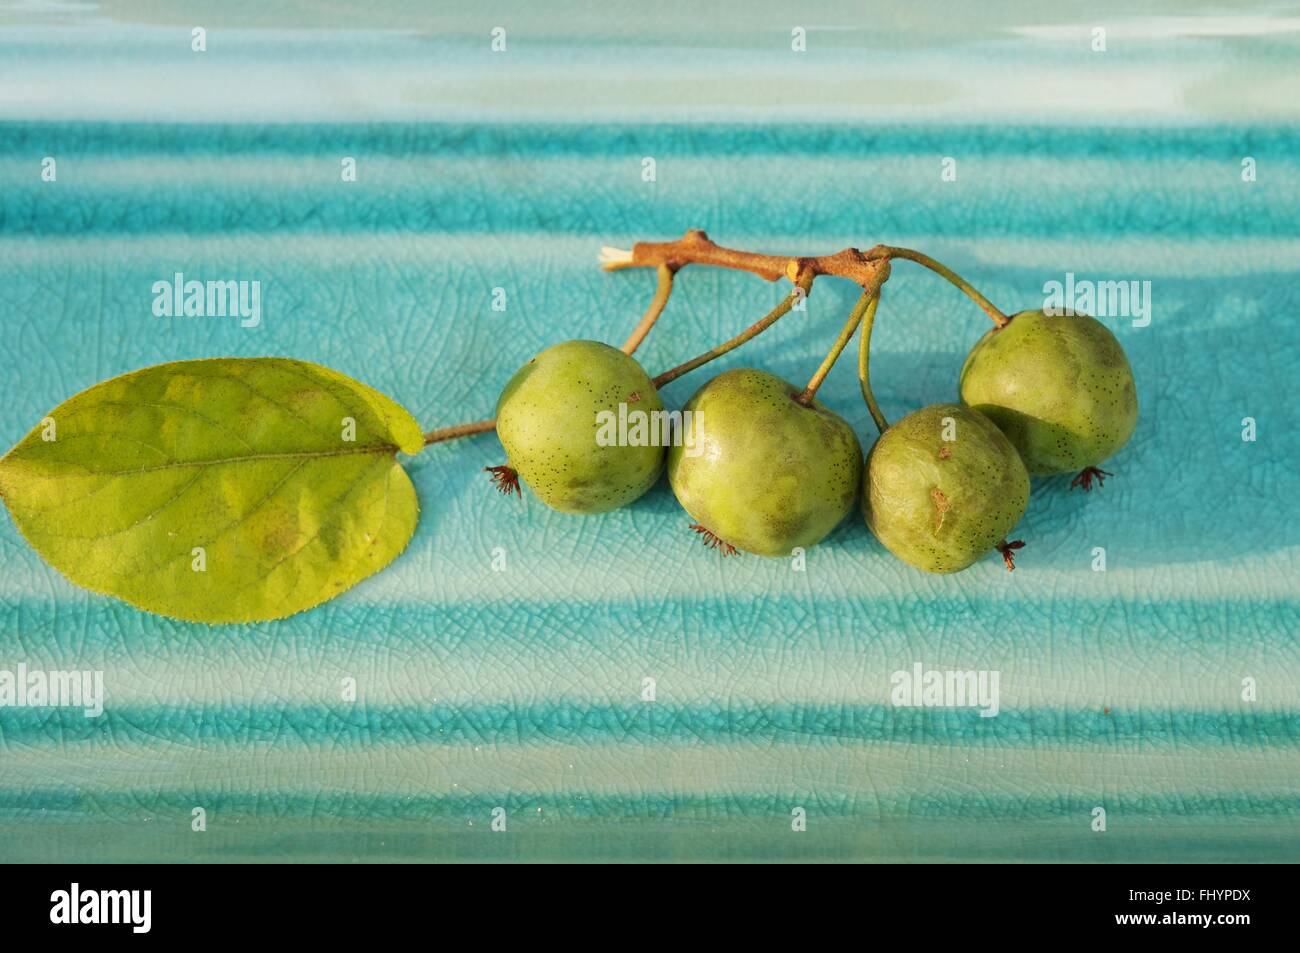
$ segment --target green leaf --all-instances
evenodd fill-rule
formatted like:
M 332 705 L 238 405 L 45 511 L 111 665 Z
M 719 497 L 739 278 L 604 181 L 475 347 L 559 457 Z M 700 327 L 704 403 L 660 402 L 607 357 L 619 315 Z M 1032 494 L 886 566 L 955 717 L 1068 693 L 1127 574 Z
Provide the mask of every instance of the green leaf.
M 280 358 L 226 358 L 168 363 L 139 370 L 96 385 L 61 404 L 0 461 L 0 491 L 23 535 L 50 564 L 79 586 L 118 597 L 142 609 L 194 622 L 246 622 L 279 618 L 319 604 L 387 565 L 406 547 L 418 519 L 418 506 L 413 486 L 394 454 L 418 452 L 424 444 L 419 426 L 406 410 L 381 393 L 326 367 Z

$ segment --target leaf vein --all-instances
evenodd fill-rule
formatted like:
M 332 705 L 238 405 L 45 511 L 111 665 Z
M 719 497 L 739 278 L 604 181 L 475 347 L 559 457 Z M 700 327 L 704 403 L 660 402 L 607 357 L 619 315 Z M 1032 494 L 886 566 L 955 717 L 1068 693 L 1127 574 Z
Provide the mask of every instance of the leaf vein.
M 127 526 L 114 532 L 88 536 L 74 534 L 46 532 L 41 534 L 43 538 L 62 539 L 91 540 L 96 541 L 110 539 L 128 532 L 151 519 L 176 501 L 205 475 L 205 471 L 199 471 L 170 496 L 149 512 L 143 515 Z
M 307 461 L 303 460 L 290 469 L 262 498 L 237 517 L 218 529 L 211 537 L 199 541 L 195 545 L 208 547 L 217 542 L 229 532 L 245 522 L 255 513 L 267 504 L 295 474 L 305 466 Z M 149 575 L 155 573 L 175 560 L 186 555 L 183 550 L 152 565 L 138 570 L 137 575 Z
M 241 593 L 264 581 L 275 572 L 286 562 L 295 557 L 318 539 L 326 527 L 337 521 L 338 518 L 336 514 L 332 519 L 323 520 L 315 533 L 294 550 L 288 553 L 265 571 L 262 576 L 251 580 L 246 584 L 230 591 L 231 596 Z M 348 485 L 347 489 L 332 501 L 331 506 L 337 507 L 349 498 L 361 484 L 369 472 L 369 467 L 360 471 L 357 477 Z
M 340 408 L 352 414 L 359 413 L 350 402 L 340 398 L 340 384 L 328 378 L 317 379 L 304 372 L 293 362 L 289 362 L 276 368 L 280 372 L 307 381 L 331 397 Z M 350 388 L 342 387 L 342 392 L 352 397 L 360 396 L 362 405 L 368 415 L 375 418 L 382 428 L 391 432 L 392 424 L 387 415 L 377 411 L 365 396 Z
M 246 390 L 265 401 L 286 416 L 291 418 L 300 424 L 310 433 L 314 436 L 332 440 L 332 433 L 319 431 L 314 424 L 295 412 L 289 407 L 275 398 L 256 388 L 238 376 L 224 376 L 217 379 L 232 381 L 239 384 Z M 336 403 L 339 403 L 338 397 L 330 393 Z M 317 387 L 323 389 L 322 383 L 314 382 Z
M 294 451 L 275 453 L 258 453 L 204 460 L 178 461 L 125 470 L 87 470 L 88 474 L 95 476 L 118 477 L 131 476 L 168 470 L 278 460 L 326 458 L 362 454 L 395 454 L 399 448 L 394 445 L 385 444 L 381 445 L 313 451 Z M 112 434 L 96 434 L 106 436 Z
M 97 402 L 99 406 L 123 406 L 129 408 L 145 406 L 176 410 L 203 421 L 215 429 L 226 432 L 250 450 L 255 449 L 248 442 L 234 430 L 215 421 L 191 407 L 181 404 L 152 401 L 134 400 L 109 400 L 105 399 Z

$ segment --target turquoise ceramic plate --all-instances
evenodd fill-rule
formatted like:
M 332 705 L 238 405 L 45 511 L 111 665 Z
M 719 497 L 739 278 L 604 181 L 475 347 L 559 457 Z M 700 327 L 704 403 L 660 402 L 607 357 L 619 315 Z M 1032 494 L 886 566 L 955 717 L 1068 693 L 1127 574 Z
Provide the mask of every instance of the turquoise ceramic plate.
M 1025 3 L 985 14 L 831 6 L 801 26 L 787 3 L 613 14 L 596 5 L 504 4 L 488 18 L 427 13 L 427 3 L 368 5 L 353 16 L 225 4 L 218 19 L 194 7 L 109 3 L 0 11 L 1 444 L 12 445 L 59 402 L 97 381 L 150 363 L 216 355 L 286 355 L 333 366 L 394 396 L 430 428 L 489 415 L 509 373 L 545 345 L 571 337 L 621 342 L 650 298 L 651 273 L 601 273 L 597 250 L 704 228 L 726 245 L 809 254 L 884 241 L 920 247 L 951 263 L 1006 309 L 1040 307 L 1049 281 L 1147 281 L 1149 312 L 1104 316 L 1134 364 L 1143 416 L 1101 491 L 1069 493 L 1067 477 L 1039 481 L 1016 535 L 1029 541 L 1012 576 L 994 555 L 954 577 L 924 576 L 889 557 L 854 515 L 798 567 L 788 560 L 724 559 L 700 546 L 665 482 L 621 512 L 581 519 L 491 492 L 481 468 L 504 461 L 494 435 L 435 447 L 407 461 L 423 510 L 411 547 L 390 568 L 322 607 L 274 624 L 210 627 L 172 622 L 72 587 L 0 519 L 0 669 L 102 671 L 105 711 L 0 706 L 0 860 L 461 860 L 465 859 L 1294 860 L 1300 837 L 1300 689 L 1296 454 L 1300 229 L 1295 34 L 1268 13 L 1096 13 L 1109 29 L 1104 53 L 1087 25 Z M 987 321 L 959 292 L 900 262 L 878 318 L 874 376 L 888 417 L 955 396 L 959 364 Z M 783 291 L 749 275 L 687 268 L 666 314 L 638 356 L 659 371 L 730 335 L 772 306 Z M 811 374 L 855 298 L 851 285 L 822 280 L 803 313 L 664 393 L 677 407 L 717 368 L 757 365 L 799 381 Z M 151 286 L 174 275 L 260 281 L 261 320 L 155 317 Z M 890 677 L 915 667 L 999 673 L 998 711 L 894 706 Z M 868 441 L 872 427 L 847 359 L 820 393 Z

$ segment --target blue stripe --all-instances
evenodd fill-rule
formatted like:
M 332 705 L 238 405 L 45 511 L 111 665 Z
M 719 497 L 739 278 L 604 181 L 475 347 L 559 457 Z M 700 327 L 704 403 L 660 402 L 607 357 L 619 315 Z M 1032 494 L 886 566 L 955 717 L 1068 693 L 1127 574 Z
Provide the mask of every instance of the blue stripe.
M 393 819 L 477 818 L 485 822 L 495 806 L 522 820 L 603 819 L 612 824 L 663 819 L 731 821 L 750 818 L 784 819 L 787 833 L 793 796 L 809 815 L 834 817 L 1028 821 L 1072 817 L 1080 820 L 1082 834 L 1086 834 L 1091 810 L 1098 805 L 1130 824 L 1156 825 L 1176 819 L 1248 817 L 1262 821 L 1300 821 L 1300 796 L 1203 795 L 1188 791 L 1169 796 L 1127 795 L 1110 790 L 1100 778 L 1094 791 L 1053 795 L 1005 795 L 989 792 L 932 792 L 878 793 L 867 789 L 850 793 L 827 793 L 792 784 L 788 793 L 594 795 L 576 791 L 561 794 L 503 791 L 467 796 L 404 795 L 275 790 L 254 794 L 196 788 L 180 776 L 169 790 L 81 794 L 70 780 L 67 787 L 0 792 L 0 820 L 29 817 L 33 812 L 72 812 L 84 816 L 164 812 L 186 820 L 195 803 L 214 815 L 261 815 L 268 818 L 358 819 L 369 825 Z
M 176 233 L 218 235 L 533 232 L 576 235 L 634 222 L 637 236 L 673 237 L 703 218 L 731 238 L 817 231 L 867 236 L 1006 237 L 1067 233 L 1073 237 L 1300 237 L 1300 191 L 1294 187 L 1300 130 L 1118 130 L 1086 136 L 1067 129 L 792 127 L 708 125 L 634 126 L 397 125 L 393 126 L 231 126 L 39 125 L 0 123 L 0 155 L 33 163 L 46 154 L 62 162 L 57 189 L 33 173 L 5 183 L 0 195 L 0 231 L 7 235 L 59 236 Z M 1039 159 L 1087 162 L 1081 187 L 1040 190 L 1027 201 L 1018 180 L 959 179 L 966 202 L 930 202 L 944 155 L 981 156 L 981 162 Z M 162 159 L 201 158 L 206 188 L 153 175 Z M 131 176 L 103 189 L 77 180 L 106 159 L 136 159 Z M 1216 161 L 1222 166 L 1206 183 L 1159 172 L 1159 162 Z M 1276 171 L 1267 179 L 1244 187 L 1237 166 L 1241 155 L 1255 155 Z M 501 177 L 484 167 L 448 174 L 435 163 L 446 158 L 504 163 Z M 786 188 L 787 167 L 764 160 L 816 162 L 798 190 Z M 359 158 L 358 182 L 341 187 L 339 155 Z M 657 157 L 664 166 L 655 184 L 640 179 L 641 156 Z M 607 162 L 598 176 L 574 174 L 578 159 Z M 707 162 L 708 174 L 675 173 L 673 162 Z M 727 209 L 717 207 L 715 184 L 728 181 Z M 525 194 L 507 186 L 521 176 L 537 185 Z M 383 158 L 423 160 L 376 171 Z M 297 159 L 288 173 L 270 160 Z M 1007 214 L 989 216 L 989 205 L 1005 205 Z
M 108 707 L 100 717 L 86 719 L 80 709 L 0 708 L 0 744 L 21 746 L 124 745 L 154 746 L 169 741 L 191 744 L 267 745 L 281 749 L 400 745 L 487 745 L 725 743 L 888 743 L 999 748 L 1010 746 L 1057 748 L 1092 745 L 1117 751 L 1195 749 L 1225 746 L 1238 750 L 1300 747 L 1300 713 L 1294 710 L 1208 711 L 1157 708 L 1138 710 L 1002 709 L 996 717 L 981 717 L 974 708 L 902 708 L 885 705 L 720 703 L 695 705 L 655 703 L 628 705 L 547 701 L 529 704 L 397 706 L 338 706 Z
M 1300 127 L 1239 126 L 1181 128 L 1087 127 L 1028 125 L 901 125 L 867 126 L 850 123 L 652 123 L 620 124 L 400 122 L 368 124 L 206 124 L 31 122 L 0 120 L 0 154 L 27 155 L 40 150 L 115 157 L 166 153 L 169 159 L 197 155 L 320 156 L 341 148 L 394 157 L 533 158 L 652 154 L 655 147 L 674 157 L 757 156 L 799 156 L 859 158 L 866 154 L 977 154 L 987 158 L 1122 159 L 1145 163 L 1172 158 L 1203 160 L 1217 156 L 1234 165 L 1241 155 L 1273 155 L 1292 163 L 1300 153 Z

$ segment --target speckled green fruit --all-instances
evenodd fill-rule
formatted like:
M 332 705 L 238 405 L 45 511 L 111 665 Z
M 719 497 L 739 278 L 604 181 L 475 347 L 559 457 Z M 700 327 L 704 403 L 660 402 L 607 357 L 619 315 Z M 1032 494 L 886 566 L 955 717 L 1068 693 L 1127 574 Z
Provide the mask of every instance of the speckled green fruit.
M 752 554 L 787 557 L 795 547 L 810 547 L 824 538 L 852 508 L 860 480 L 862 461 L 860 444 L 848 423 L 815 400 L 807 407 L 795 401 L 802 389 L 761 370 L 737 369 L 722 373 L 700 388 L 684 408 L 683 440 L 670 447 L 668 461 L 669 480 L 680 504 L 699 523 L 724 542 Z
M 498 435 L 507 453 L 509 464 L 544 504 L 566 513 L 589 514 L 605 512 L 627 504 L 642 496 L 656 481 L 664 465 L 664 440 L 648 444 L 651 416 L 664 408 L 655 386 L 637 361 L 621 351 L 600 342 L 576 340 L 555 345 L 538 354 L 515 373 L 499 397 L 496 413 Z M 597 438 L 611 433 L 601 413 L 619 415 L 623 403 L 628 422 L 647 421 L 639 437 L 634 426 L 627 426 L 624 439 L 604 444 Z
M 1038 310 L 1015 314 L 1004 328 L 988 332 L 968 354 L 960 375 L 961 400 L 993 421 L 1011 439 L 1032 475 L 1072 472 L 1100 464 L 1124 445 L 1134 431 L 1138 410 L 1133 373 L 1120 343 L 1104 325 L 1089 316 L 1052 316 Z
M 966 568 L 1002 541 L 1026 511 L 1030 478 L 1017 452 L 1003 433 L 986 417 L 958 404 L 938 404 L 919 409 L 887 429 L 868 455 L 863 491 L 863 511 L 868 526 L 887 549 L 908 564 L 931 573 L 950 573 Z

